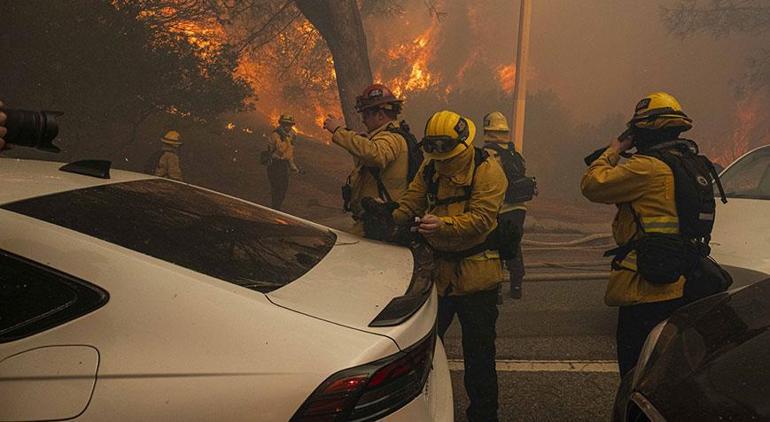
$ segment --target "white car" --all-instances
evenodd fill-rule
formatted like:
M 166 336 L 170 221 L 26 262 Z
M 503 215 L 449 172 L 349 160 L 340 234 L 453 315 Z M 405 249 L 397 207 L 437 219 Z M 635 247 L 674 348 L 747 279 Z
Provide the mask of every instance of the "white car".
M 334 421 L 339 420 L 452 421 L 453 413 L 451 385 L 445 351 L 435 335 L 436 291 L 409 249 L 368 241 L 225 195 L 177 182 L 124 171 L 109 171 L 102 162 L 78 162 L 61 168 L 61 163 L 0 159 L 0 412 L 0 420 L 165 420 Z
M 723 204 L 717 198 L 717 208 L 715 225 L 712 234 L 712 256 L 730 272 L 736 282 L 735 287 L 742 286 L 767 278 L 770 274 L 770 144 L 752 150 L 735 161 L 719 175 L 729 202 Z

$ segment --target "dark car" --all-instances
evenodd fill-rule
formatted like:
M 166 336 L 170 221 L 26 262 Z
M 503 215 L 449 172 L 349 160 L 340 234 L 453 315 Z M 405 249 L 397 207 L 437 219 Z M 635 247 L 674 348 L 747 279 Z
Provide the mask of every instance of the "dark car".
M 624 377 L 615 400 L 614 419 L 620 421 L 770 421 L 770 294 L 770 278 L 747 287 L 711 296 L 682 308 L 654 329 L 647 338 L 636 368 Z

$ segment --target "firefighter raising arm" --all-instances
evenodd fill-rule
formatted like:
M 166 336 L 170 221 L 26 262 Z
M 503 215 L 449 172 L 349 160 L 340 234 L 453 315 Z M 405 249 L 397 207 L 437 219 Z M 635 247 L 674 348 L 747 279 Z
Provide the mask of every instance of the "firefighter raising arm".
M 344 127 L 342 120 L 331 115 L 325 119 L 323 127 L 332 134 L 332 141 L 344 149 L 353 157 L 355 165 L 342 189 L 343 209 L 350 212 L 354 222 L 351 232 L 359 235 L 364 234 L 362 224 L 363 210 L 361 202 L 364 197 L 375 197 L 385 202 L 397 201 L 406 190 L 416 168 L 410 148 L 416 149 L 416 142 L 410 143 L 407 138 L 412 139 L 407 125 L 400 123 L 397 119 L 401 109 L 402 100 L 395 97 L 388 88 L 380 84 L 375 84 L 366 88 L 356 100 L 356 109 L 360 114 L 368 133 L 359 134 Z
M 633 140 L 629 139 L 621 141 L 615 139 L 603 154 L 591 164 L 581 181 L 581 189 L 584 196 L 591 201 L 611 204 L 629 202 L 638 199 L 645 187 L 650 183 L 650 179 L 656 175 L 654 164 L 648 157 L 635 156 L 627 162 L 619 164 L 620 156 L 619 154 L 631 148 Z

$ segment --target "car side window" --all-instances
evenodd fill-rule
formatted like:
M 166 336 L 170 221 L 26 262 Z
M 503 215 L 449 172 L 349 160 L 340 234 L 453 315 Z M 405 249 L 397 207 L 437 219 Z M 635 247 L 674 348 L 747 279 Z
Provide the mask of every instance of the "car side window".
M 100 288 L 84 281 L 6 252 L 0 250 L 0 343 L 8 342 L 32 335 L 64 323 L 97 309 L 106 303 L 109 296 L 107 292 Z
M 720 178 L 727 196 L 737 198 L 764 199 L 770 199 L 770 149 L 767 148 L 757 151 L 748 155 L 729 168 L 722 174 Z

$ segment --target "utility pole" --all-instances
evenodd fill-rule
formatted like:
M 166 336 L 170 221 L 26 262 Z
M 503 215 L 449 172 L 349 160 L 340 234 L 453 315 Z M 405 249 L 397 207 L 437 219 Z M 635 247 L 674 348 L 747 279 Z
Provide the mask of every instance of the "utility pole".
M 516 68 L 514 97 L 513 112 L 513 138 L 517 152 L 522 153 L 526 102 L 526 74 L 528 66 L 528 61 L 529 39 L 532 7 L 531 0 L 521 0 L 517 45 Z

